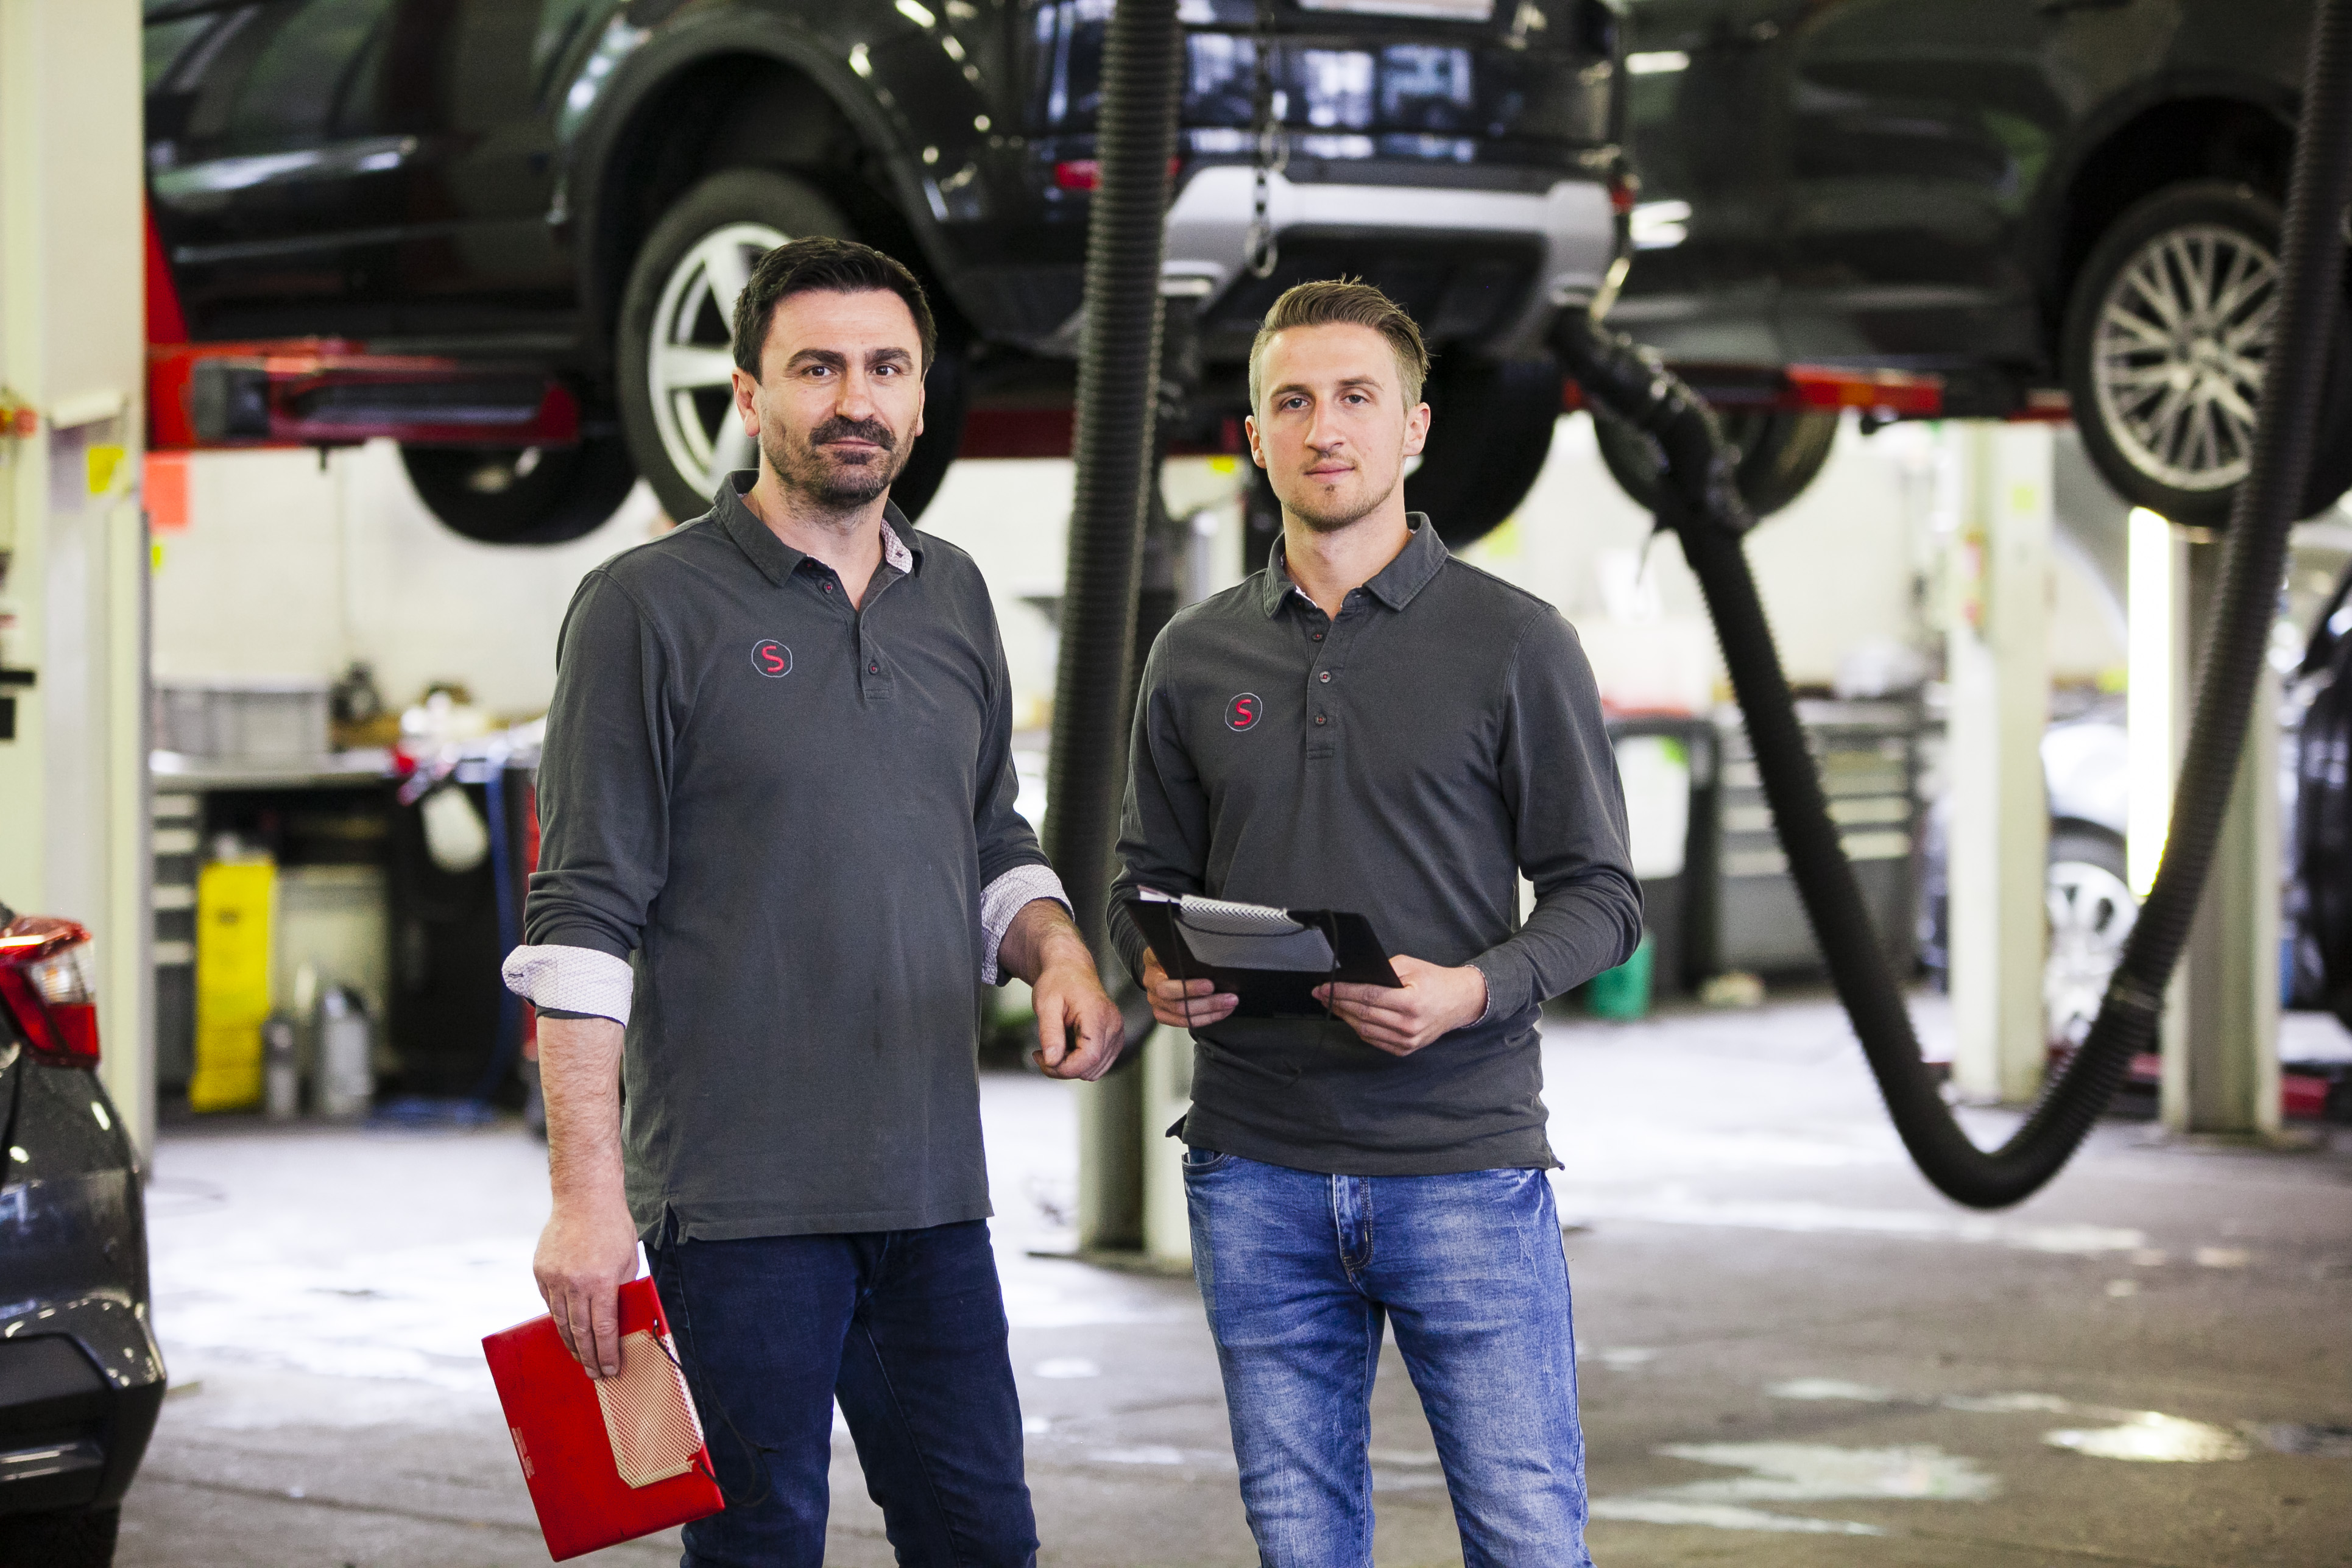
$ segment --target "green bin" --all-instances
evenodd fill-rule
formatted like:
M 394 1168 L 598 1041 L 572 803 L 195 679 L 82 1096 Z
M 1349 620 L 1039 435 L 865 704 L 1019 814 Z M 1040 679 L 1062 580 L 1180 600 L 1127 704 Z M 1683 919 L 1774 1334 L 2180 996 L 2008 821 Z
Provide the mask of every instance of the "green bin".
M 1587 989 L 1586 1003 L 1589 1013 L 1597 1017 L 1620 1021 L 1637 1021 L 1647 1016 L 1651 1001 L 1654 942 L 1652 935 L 1645 931 L 1633 954 L 1622 963 L 1592 978 Z

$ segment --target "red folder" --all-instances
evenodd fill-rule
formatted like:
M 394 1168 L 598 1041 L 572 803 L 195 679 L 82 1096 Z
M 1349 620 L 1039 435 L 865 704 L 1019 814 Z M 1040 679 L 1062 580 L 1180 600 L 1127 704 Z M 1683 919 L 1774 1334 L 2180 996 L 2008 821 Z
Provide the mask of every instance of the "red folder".
M 615 1379 L 592 1380 L 567 1350 L 548 1315 L 485 1337 L 484 1349 L 551 1556 L 558 1562 L 713 1514 L 724 1507 L 692 1400 L 677 1364 L 665 1314 L 650 1277 L 622 1285 L 617 1297 L 623 1369 Z

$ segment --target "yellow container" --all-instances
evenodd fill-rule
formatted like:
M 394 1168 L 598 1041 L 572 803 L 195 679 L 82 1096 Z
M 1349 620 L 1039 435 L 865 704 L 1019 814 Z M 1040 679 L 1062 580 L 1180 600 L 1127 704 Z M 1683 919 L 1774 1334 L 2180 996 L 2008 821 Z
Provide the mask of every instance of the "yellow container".
M 273 862 L 217 862 L 202 868 L 197 882 L 194 1068 L 188 1089 L 191 1109 L 199 1111 L 247 1109 L 259 1103 L 263 1090 L 262 1025 L 270 1014 L 271 923 L 276 872 Z

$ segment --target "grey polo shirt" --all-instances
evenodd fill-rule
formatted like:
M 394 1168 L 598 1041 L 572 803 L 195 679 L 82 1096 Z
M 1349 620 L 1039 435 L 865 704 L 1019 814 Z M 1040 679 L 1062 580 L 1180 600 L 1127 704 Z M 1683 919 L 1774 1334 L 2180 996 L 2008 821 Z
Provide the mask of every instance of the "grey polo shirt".
M 983 919 L 983 902 L 1059 895 L 1031 829 L 1015 812 L 1009 678 L 985 584 L 969 556 L 887 511 L 886 558 L 856 609 L 831 568 L 784 545 L 740 500 L 749 471 L 723 484 L 709 515 L 598 567 L 580 585 L 563 626 L 538 789 L 542 847 L 509 983 L 548 1006 L 624 1017 L 625 1167 L 632 1216 L 649 1237 L 670 1216 L 685 1239 L 926 1227 L 989 1215 L 975 1074 L 976 984 L 995 977 L 994 949 L 1011 910 Z M 634 967 L 626 1006 L 596 1005 L 594 964 Z
M 1486 1016 L 1402 1059 L 1373 1049 L 1337 1020 L 1229 1020 L 1197 1031 L 1192 1109 L 1181 1127 L 1186 1143 L 1307 1171 L 1376 1176 L 1550 1165 L 1536 1025 L 1539 1003 L 1626 959 L 1640 939 L 1642 899 L 1628 859 L 1623 799 L 1593 679 L 1573 630 L 1549 605 L 1455 559 L 1417 512 L 1404 550 L 1329 619 L 1290 582 L 1278 542 L 1267 569 L 1176 616 L 1150 650 L 1136 713 L 1111 925 L 1124 959 L 1139 977 L 1145 941 L 1119 902 L 1140 887 L 1292 907 L 1351 910 L 1370 916 L 1391 953 L 1480 969 L 1488 983 Z M 1537 890 L 1534 911 L 1520 924 L 1517 879 L 1523 871 Z

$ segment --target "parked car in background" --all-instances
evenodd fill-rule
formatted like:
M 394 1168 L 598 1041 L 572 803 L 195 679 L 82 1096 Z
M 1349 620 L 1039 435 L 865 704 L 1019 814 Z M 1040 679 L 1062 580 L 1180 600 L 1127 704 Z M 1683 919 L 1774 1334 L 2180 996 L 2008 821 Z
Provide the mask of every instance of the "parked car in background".
M 2086 1036 L 2138 914 L 2139 900 L 2128 884 L 2126 852 L 2129 773 L 2127 740 L 2119 703 L 2109 699 L 2079 705 L 2047 726 L 2040 750 L 2049 813 L 2045 890 L 2048 943 L 2043 979 L 2045 1029 L 2053 1050 L 2070 1050 Z M 1940 987 L 1948 974 L 1948 795 L 1930 801 L 1922 842 L 1920 950 L 1922 965 Z
M 676 517 L 703 510 L 719 471 L 753 460 L 729 409 L 729 314 L 752 258 L 790 237 L 858 237 L 914 267 L 940 312 L 944 350 L 930 374 L 925 435 L 895 498 L 919 513 L 963 440 L 968 408 L 1069 406 L 1109 0 L 146 0 L 146 158 L 155 245 L 150 334 L 169 370 L 152 395 L 161 444 L 322 443 L 393 436 L 422 498 L 452 528 L 488 542 L 553 542 L 595 527 L 641 473 Z M 1290 282 L 1346 271 L 1376 281 L 1412 310 L 1441 353 L 1430 396 L 1443 409 L 1418 489 L 1472 510 L 1438 519 L 1452 537 L 1473 536 L 1509 514 L 1540 467 L 1561 402 L 1558 371 L 1538 356 L 1556 304 L 1602 290 L 1623 240 L 1616 11 L 1602 0 L 1182 0 L 1187 60 L 1165 273 L 1170 291 L 1197 303 L 1204 374 L 1193 424 L 1244 412 L 1240 364 L 1257 318 Z M 1274 251 L 1249 263 L 1261 192 Z
M 165 1390 L 164 1367 L 149 1322 L 149 1279 L 140 1169 L 119 1118 L 95 1072 L 100 1046 L 84 928 L 67 921 L 16 916 L 0 906 L 0 1566 L 22 1568 L 101 1568 L 112 1561 L 119 1507 L 144 1453 Z
M 2125 499 L 2185 523 L 2221 521 L 2251 459 L 2253 411 L 2276 305 L 2280 222 L 2314 7 L 2306 0 L 1626 0 L 1627 140 L 1643 188 L 1630 218 L 1634 258 L 1612 320 L 1679 361 L 1775 365 L 1802 363 L 1935 373 L 1950 416 L 2071 412 L 2099 469 Z M 1833 416 L 1742 416 L 1743 479 L 1763 510 L 1800 491 L 1828 458 Z M 2352 316 L 2339 331 L 2304 516 L 2318 512 L 2352 485 Z M 1653 459 L 1634 433 L 1603 425 L 1603 452 L 1637 490 Z

